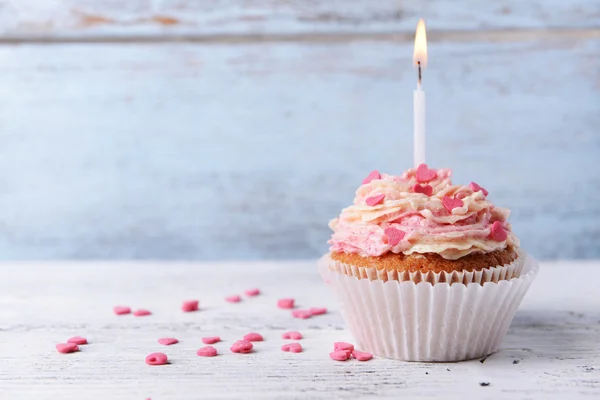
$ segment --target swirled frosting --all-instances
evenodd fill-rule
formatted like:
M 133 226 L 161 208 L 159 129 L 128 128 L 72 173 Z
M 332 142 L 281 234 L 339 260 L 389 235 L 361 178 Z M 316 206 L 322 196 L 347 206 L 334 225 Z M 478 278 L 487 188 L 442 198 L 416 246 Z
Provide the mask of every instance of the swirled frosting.
M 436 253 L 447 259 L 454 260 L 469 254 L 479 252 L 485 253 L 504 249 L 508 246 L 518 246 L 519 242 L 507 221 L 510 211 L 493 205 L 487 198 L 487 191 L 474 183 L 464 186 L 451 184 L 451 169 L 429 169 L 424 165 L 411 169 L 398 176 L 383 174 L 373 171 L 357 190 L 353 205 L 343 209 L 339 217 L 332 220 L 329 225 L 334 232 L 329 242 L 331 251 L 359 254 L 363 256 L 379 256 L 388 252 L 408 254 L 419 253 Z

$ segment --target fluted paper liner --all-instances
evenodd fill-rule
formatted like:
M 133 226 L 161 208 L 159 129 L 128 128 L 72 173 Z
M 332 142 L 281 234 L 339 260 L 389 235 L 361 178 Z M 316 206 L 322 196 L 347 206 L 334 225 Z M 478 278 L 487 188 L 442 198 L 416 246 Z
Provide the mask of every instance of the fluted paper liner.
M 328 254 L 319 261 L 319 269 L 323 277 L 333 289 L 341 304 L 342 313 L 356 342 L 356 347 L 382 357 L 411 361 L 452 362 L 482 357 L 497 351 L 521 302 L 539 269 L 539 263 L 522 251 L 519 258 L 522 270 L 519 277 L 466 284 L 452 284 L 438 281 L 434 284 L 427 281 L 416 283 L 410 280 L 382 279 L 362 279 L 337 271 Z

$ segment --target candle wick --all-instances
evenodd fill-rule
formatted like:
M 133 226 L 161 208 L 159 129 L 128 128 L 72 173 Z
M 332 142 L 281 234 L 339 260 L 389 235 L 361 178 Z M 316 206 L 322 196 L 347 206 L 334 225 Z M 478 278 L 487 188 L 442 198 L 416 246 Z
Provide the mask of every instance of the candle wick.
M 421 62 L 419 61 L 417 61 L 418 69 L 418 85 L 420 88 L 422 81 L 422 75 Z

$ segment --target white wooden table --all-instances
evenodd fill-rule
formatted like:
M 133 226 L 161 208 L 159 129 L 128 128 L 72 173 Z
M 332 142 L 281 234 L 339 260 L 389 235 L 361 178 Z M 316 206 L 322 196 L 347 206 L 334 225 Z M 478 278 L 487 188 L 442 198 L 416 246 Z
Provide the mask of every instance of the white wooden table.
M 600 261 L 543 263 L 539 276 L 525 299 L 499 352 L 482 362 L 478 360 L 448 364 L 409 363 L 377 358 L 367 362 L 334 362 L 327 357 L 334 341 L 351 339 L 328 288 L 321 281 L 313 262 L 266 263 L 5 263 L 0 266 L 0 386 L 0 399 L 139 399 L 258 398 L 262 399 L 353 398 L 405 398 L 441 396 L 452 399 L 474 398 L 555 399 L 600 398 L 600 297 L 598 293 Z M 274 303 L 281 297 L 294 297 L 300 307 L 327 306 L 329 314 L 305 320 L 293 319 L 288 311 L 278 309 Z M 232 342 L 250 331 L 262 332 L 266 341 L 256 344 L 254 354 L 232 354 L 229 350 Z M 301 354 L 283 353 L 281 334 L 286 330 L 299 330 L 306 336 L 301 342 L 305 350 Z M 53 345 L 75 335 L 85 336 L 91 342 L 78 353 L 58 354 Z M 220 335 L 225 341 L 216 345 L 221 355 L 212 359 L 197 357 L 195 351 L 202 346 L 201 336 Z M 150 309 L 154 314 L 148 317 L 114 316 L 111 308 L 117 304 Z M 264 294 L 235 304 L 225 303 L 224 297 L 252 287 L 259 287 Z M 158 351 L 167 353 L 172 364 L 164 366 L 147 366 L 144 361 L 146 355 Z M 200 298 L 202 311 L 184 314 L 179 308 L 182 300 Z M 177 337 L 181 342 L 168 348 L 155 342 L 162 337 Z

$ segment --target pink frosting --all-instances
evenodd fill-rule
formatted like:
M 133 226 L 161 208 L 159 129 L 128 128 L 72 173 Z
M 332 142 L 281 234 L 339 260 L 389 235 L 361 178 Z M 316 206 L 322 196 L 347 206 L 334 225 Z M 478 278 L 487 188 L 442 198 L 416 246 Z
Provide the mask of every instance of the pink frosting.
M 381 174 L 380 179 L 372 179 L 358 188 L 353 205 L 342 210 L 340 216 L 329 223 L 333 233 L 329 242 L 331 251 L 359 254 L 363 256 L 378 256 L 388 252 L 408 254 L 417 253 L 436 253 L 447 259 L 457 259 L 473 252 L 488 252 L 505 249 L 509 245 L 518 246 L 519 242 L 507 221 L 509 210 L 497 207 L 487 200 L 485 189 L 474 191 L 472 187 L 480 187 L 476 185 L 453 185 L 451 181 L 451 169 L 435 170 L 435 177 L 427 182 L 417 182 L 416 169 L 410 169 L 400 176 Z M 491 229 L 494 222 L 499 222 L 506 233 L 506 239 L 501 241 L 496 240 L 501 235 L 492 235 Z M 405 233 L 400 241 L 390 239 L 386 233 L 387 228 L 393 228 Z M 432 187 L 432 196 L 415 192 L 415 185 Z M 383 201 L 373 205 L 368 205 L 366 200 L 384 194 Z M 450 201 L 458 198 L 462 203 L 458 201 Z

